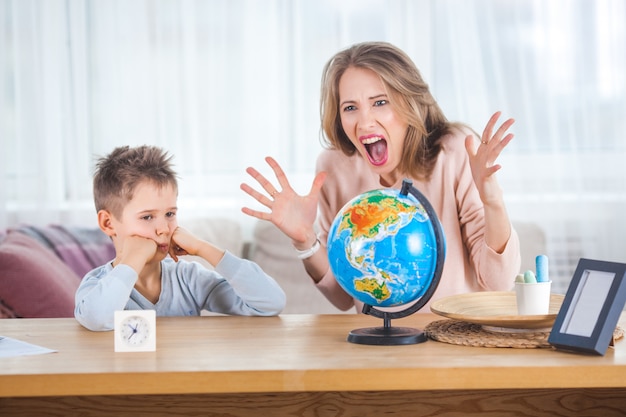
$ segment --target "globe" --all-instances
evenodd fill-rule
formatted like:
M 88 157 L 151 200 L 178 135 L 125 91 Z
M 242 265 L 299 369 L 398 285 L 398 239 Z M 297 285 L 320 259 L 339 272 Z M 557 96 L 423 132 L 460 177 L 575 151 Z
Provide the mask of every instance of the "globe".
M 404 313 L 396 313 L 392 318 L 403 317 L 416 311 L 428 301 L 439 282 L 445 254 L 445 240 L 441 227 L 434 211 L 424 196 L 412 186 L 410 181 L 405 180 L 401 190 L 391 189 L 372 190 L 357 196 L 344 205 L 334 219 L 329 230 L 327 249 L 330 267 L 340 286 L 351 296 L 365 304 L 364 312 L 371 314 L 370 307 L 388 307 L 411 305 Z M 385 318 L 389 316 L 375 309 L 376 316 Z

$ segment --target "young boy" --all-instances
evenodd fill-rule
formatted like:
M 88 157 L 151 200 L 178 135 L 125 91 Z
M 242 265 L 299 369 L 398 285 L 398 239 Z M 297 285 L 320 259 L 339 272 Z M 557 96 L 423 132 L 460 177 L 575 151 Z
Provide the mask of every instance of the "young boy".
M 192 235 L 177 225 L 177 176 L 170 163 L 171 157 L 159 148 L 151 146 L 129 147 L 117 147 L 107 156 L 98 160 L 93 185 L 99 227 L 112 239 L 116 252 L 115 260 L 87 273 L 76 292 L 75 317 L 85 327 L 93 331 L 112 330 L 114 325 L 114 310 L 155 309 L 158 316 L 184 316 L 199 315 L 202 309 L 225 314 L 270 316 L 279 314 L 285 306 L 285 294 L 278 284 L 254 263 L 240 258 Z M 199 255 L 216 268 L 212 271 L 197 263 L 179 260 L 178 255 Z

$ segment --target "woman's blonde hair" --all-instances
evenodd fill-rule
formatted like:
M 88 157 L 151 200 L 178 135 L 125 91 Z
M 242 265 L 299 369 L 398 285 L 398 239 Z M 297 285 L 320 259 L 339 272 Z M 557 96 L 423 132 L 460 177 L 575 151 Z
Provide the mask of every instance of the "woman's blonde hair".
M 320 111 L 324 136 L 323 141 L 327 147 L 338 149 L 347 155 L 354 155 L 356 149 L 345 133 L 341 124 L 339 104 L 339 81 L 346 70 L 350 67 L 362 68 L 374 71 L 382 80 L 394 109 L 409 125 L 404 143 L 403 155 L 399 167 L 401 171 L 416 179 L 428 179 L 440 150 L 440 138 L 457 124 L 449 123 L 430 92 L 419 71 L 408 55 L 398 48 L 386 42 L 366 42 L 354 45 L 334 55 L 323 68 Z

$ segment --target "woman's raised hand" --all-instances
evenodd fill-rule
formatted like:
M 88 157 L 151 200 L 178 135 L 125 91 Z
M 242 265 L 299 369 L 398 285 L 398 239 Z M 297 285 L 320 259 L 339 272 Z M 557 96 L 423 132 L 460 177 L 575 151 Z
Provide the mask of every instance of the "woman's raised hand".
M 269 212 L 259 211 L 246 207 L 242 208 L 243 213 L 264 220 L 269 220 L 291 239 L 296 246 L 311 244 L 311 238 L 315 236 L 314 225 L 316 219 L 319 194 L 326 176 L 326 173 L 319 173 L 314 180 L 308 195 L 301 196 L 294 191 L 280 165 L 272 157 L 265 157 L 266 161 L 275 174 L 280 189 L 273 184 L 254 168 L 248 167 L 245 171 L 254 178 L 266 193 L 258 191 L 246 183 L 242 183 L 240 188 L 245 192 L 270 210 Z
M 495 133 L 492 133 L 502 112 L 498 111 L 492 115 L 485 128 L 482 135 L 480 144 L 476 147 L 475 137 L 472 135 L 466 137 L 465 145 L 468 153 L 473 178 L 479 192 L 481 199 L 485 205 L 492 204 L 501 204 L 503 199 L 501 190 L 494 174 L 502 167 L 495 162 L 502 151 L 513 138 L 513 133 L 506 133 L 515 120 L 511 118 L 502 123 Z

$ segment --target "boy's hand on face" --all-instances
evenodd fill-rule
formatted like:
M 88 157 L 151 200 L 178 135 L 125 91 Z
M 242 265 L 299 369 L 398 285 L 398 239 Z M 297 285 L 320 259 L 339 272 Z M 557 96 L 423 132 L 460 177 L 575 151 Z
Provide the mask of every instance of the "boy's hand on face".
M 185 229 L 178 226 L 171 237 L 169 253 L 174 261 L 178 262 L 178 256 L 191 255 L 196 255 L 198 254 L 200 242 L 198 238 Z
M 124 240 L 121 252 L 116 259 L 118 264 L 125 264 L 133 268 L 139 274 L 149 260 L 155 256 L 158 247 L 156 242 L 154 240 L 138 236 L 129 236 Z
M 198 238 L 184 228 L 178 227 L 174 232 L 171 239 L 169 254 L 176 261 L 178 261 L 178 256 L 188 255 L 192 255 L 201 257 L 214 266 L 217 265 L 224 255 L 225 251 L 208 242 Z

